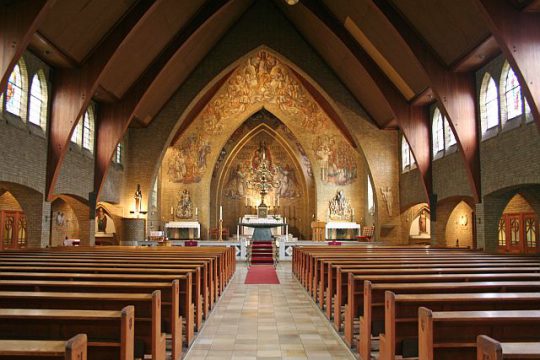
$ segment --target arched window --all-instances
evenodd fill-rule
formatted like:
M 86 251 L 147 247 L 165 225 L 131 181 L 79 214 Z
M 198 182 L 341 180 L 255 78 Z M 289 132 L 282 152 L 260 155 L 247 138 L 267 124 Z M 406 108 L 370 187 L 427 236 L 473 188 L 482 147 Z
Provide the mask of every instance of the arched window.
M 92 152 L 94 147 L 94 118 L 92 109 L 88 108 L 84 115 L 83 119 L 82 140 L 82 147 Z
M 8 80 L 6 92 L 6 101 L 5 110 L 22 118 L 24 117 L 25 113 L 26 98 L 25 93 L 27 89 L 26 84 L 26 68 L 22 59 L 15 65 L 15 66 Z
M 402 150 L 401 154 L 402 166 L 402 170 L 404 170 L 409 168 L 411 164 L 410 159 L 410 147 L 405 137 L 406 136 L 402 136 L 401 150 Z
M 114 162 L 118 164 L 122 164 L 123 156 L 123 145 L 121 141 L 117 146 L 115 152 L 114 158 Z
M 449 124 L 449 122 L 445 117 L 444 119 L 444 124 L 445 144 L 445 149 L 449 149 L 452 146 L 456 144 L 456 141 L 455 136 Z
M 79 121 L 76 126 L 72 134 L 71 138 L 71 142 L 75 143 L 76 144 L 81 145 L 82 135 L 82 131 L 81 122 Z
M 509 120 L 515 118 L 523 113 L 523 102 L 521 90 L 519 82 L 512 68 L 511 68 L 507 62 L 503 68 L 504 90 L 504 94 L 506 115 L 506 119 Z M 506 77 L 504 75 L 506 69 Z
M 484 133 L 488 130 L 495 127 L 499 125 L 499 108 L 498 95 L 497 88 L 495 82 L 491 76 L 487 72 L 482 85 L 481 98 L 482 126 L 482 132 Z
M 29 112 L 29 121 L 45 129 L 46 125 L 46 115 L 47 93 L 46 82 L 44 77 L 41 71 L 39 73 L 34 75 L 31 85 L 30 89 Z
M 367 180 L 367 198 L 368 212 L 371 216 L 375 213 L 375 209 L 374 196 L 371 178 L 369 174 L 368 173 Z
M 436 156 L 440 152 L 444 150 L 444 119 L 439 109 L 435 109 L 433 116 L 432 123 L 432 133 L 433 151 L 433 155 Z

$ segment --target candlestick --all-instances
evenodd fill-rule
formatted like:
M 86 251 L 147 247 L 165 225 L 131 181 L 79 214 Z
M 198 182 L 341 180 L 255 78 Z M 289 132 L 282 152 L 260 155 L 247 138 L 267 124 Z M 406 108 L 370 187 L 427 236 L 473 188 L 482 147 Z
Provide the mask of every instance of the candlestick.
M 241 226 L 237 225 L 237 241 L 240 241 L 240 227 Z

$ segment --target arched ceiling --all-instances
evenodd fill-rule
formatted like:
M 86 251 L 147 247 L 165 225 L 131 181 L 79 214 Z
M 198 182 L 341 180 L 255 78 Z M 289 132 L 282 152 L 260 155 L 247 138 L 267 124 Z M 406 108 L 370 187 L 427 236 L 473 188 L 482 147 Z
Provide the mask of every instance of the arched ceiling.
M 31 48 L 42 58 L 56 67 L 80 67 L 137 5 L 145 2 L 151 5 L 145 13 L 120 44 L 101 74 L 98 89 L 93 95 L 98 101 L 117 102 L 153 67 L 170 45 L 184 36 L 181 46 L 154 77 L 153 89 L 140 99 L 136 117 L 144 126 L 148 125 L 170 96 L 236 20 L 253 4 L 253 0 L 199 0 L 187 1 L 165 0 L 127 0 L 110 2 L 106 0 L 56 0 L 31 40 Z M 429 82 L 422 68 L 395 28 L 376 7 L 373 0 L 301 0 L 298 5 L 288 6 L 281 0 L 262 0 L 273 1 L 299 31 L 327 62 L 373 118 L 380 127 L 392 126 L 395 115 L 384 101 L 384 95 L 376 87 L 370 73 L 339 34 L 342 30 L 365 52 L 399 91 L 407 101 L 413 100 L 429 88 Z M 482 52 L 476 58 L 488 59 L 498 52 L 497 47 L 484 45 L 491 35 L 487 25 L 482 21 L 477 9 L 469 0 L 387 0 L 415 30 L 419 38 L 428 45 L 442 62 L 448 66 L 458 64 L 478 49 Z M 206 12 L 205 17 L 194 24 L 194 20 Z M 523 8 L 524 0 L 515 4 Z

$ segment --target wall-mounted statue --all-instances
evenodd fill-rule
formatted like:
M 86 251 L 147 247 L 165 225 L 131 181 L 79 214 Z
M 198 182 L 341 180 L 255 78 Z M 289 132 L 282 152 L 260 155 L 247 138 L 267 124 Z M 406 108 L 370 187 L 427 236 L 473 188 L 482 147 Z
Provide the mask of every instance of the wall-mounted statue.
M 189 191 L 186 189 L 181 192 L 181 194 L 179 190 L 179 198 L 177 202 L 176 210 L 175 214 L 176 218 L 183 219 L 189 219 L 193 218 L 193 206 L 191 198 Z
M 385 202 L 387 210 L 388 216 L 392 216 L 392 211 L 393 197 L 392 188 L 388 186 L 384 187 L 381 187 L 380 189 L 383 200 Z
M 336 220 L 353 221 L 353 210 L 349 202 L 346 198 L 344 194 L 343 190 L 338 190 L 333 198 L 329 202 L 329 207 L 328 211 L 330 220 Z

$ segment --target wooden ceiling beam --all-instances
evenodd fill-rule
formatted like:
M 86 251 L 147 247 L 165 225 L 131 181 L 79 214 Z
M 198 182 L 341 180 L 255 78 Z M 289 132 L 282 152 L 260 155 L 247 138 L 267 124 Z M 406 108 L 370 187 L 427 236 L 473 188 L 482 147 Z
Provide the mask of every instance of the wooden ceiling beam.
M 70 138 L 78 120 L 82 117 L 99 85 L 99 79 L 105 68 L 126 36 L 130 33 L 151 7 L 154 2 L 153 0 L 142 0 L 136 5 L 111 32 L 81 67 L 70 69 L 57 69 L 53 76 L 53 80 L 55 84 L 53 94 L 48 146 L 46 185 L 46 198 L 50 199 L 53 195 L 56 183 L 65 155 L 69 148 Z
M 4 92 L 10 75 L 19 59 L 29 44 L 34 34 L 46 16 L 55 0 L 19 0 L 17 1 L 3 2 L 0 6 L 0 92 Z
M 383 14 L 409 47 L 416 58 L 427 74 L 435 97 L 439 103 L 440 109 L 447 118 L 453 130 L 464 161 L 471 191 L 476 202 L 480 202 L 480 174 L 479 141 L 476 120 L 476 99 L 474 73 L 455 73 L 444 65 L 433 52 L 431 48 L 422 41 L 411 27 L 387 0 L 372 0 L 378 9 Z
M 505 0 L 473 0 L 482 14 L 506 58 L 519 80 L 522 91 L 529 105 L 539 131 L 540 131 L 540 14 L 533 12 L 523 12 L 516 9 Z
M 96 128 L 96 156 L 94 176 L 94 192 L 98 197 L 110 166 L 112 157 L 117 145 L 123 137 L 130 124 L 134 120 L 138 106 L 147 94 L 151 85 L 183 46 L 201 26 L 209 21 L 224 8 L 231 1 L 227 0 L 218 0 L 205 3 L 195 15 L 167 46 L 142 76 L 124 95 L 120 102 L 112 104 L 103 104 L 99 116 L 100 120 Z
M 421 106 L 410 105 L 399 91 L 378 66 L 338 20 L 319 1 L 313 0 L 303 0 L 302 4 L 307 8 L 326 26 L 338 37 L 354 56 L 364 69 L 369 73 L 373 80 L 373 86 L 378 87 L 393 112 L 397 122 L 408 142 L 416 160 L 418 168 L 420 172 L 427 202 L 432 195 L 431 156 L 429 138 L 429 123 L 427 113 Z M 356 99 L 361 103 L 361 99 Z

